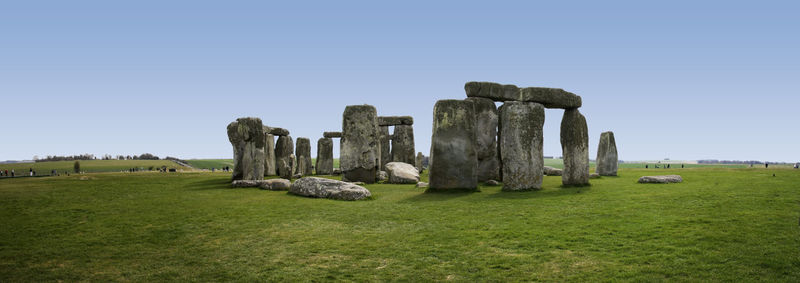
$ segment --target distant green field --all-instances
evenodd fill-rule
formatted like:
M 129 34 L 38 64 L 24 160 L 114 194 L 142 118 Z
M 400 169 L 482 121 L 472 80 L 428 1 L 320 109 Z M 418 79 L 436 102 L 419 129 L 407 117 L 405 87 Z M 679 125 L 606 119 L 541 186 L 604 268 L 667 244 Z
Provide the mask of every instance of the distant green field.
M 195 168 L 202 169 L 207 169 L 216 168 L 218 169 L 227 166 L 233 166 L 233 159 L 193 159 L 191 160 L 186 160 L 188 164 Z M 339 159 L 335 157 L 334 162 L 334 168 L 339 168 Z M 315 158 L 312 158 L 312 164 L 315 164 Z
M 497 187 L 481 186 L 477 193 L 427 193 L 413 185 L 370 184 L 373 199 L 353 202 L 298 197 L 285 192 L 230 188 L 230 173 L 201 172 L 171 174 L 149 173 L 103 173 L 56 177 L 0 179 L 0 282 L 85 281 L 215 281 L 449 281 L 464 282 L 487 281 L 507 282 L 530 281 L 591 282 L 599 281 L 800 282 L 798 207 L 800 200 L 800 169 L 738 169 L 705 167 L 701 168 L 652 170 L 622 168 L 619 177 L 592 178 L 590 187 L 560 188 L 560 176 L 544 176 L 543 191 L 504 193 Z M 654 173 L 681 174 L 685 181 L 679 184 L 637 184 L 637 177 Z
M 181 166 L 170 160 L 80 160 L 81 171 L 86 172 L 119 172 L 133 168 L 137 168 L 141 170 L 146 170 L 150 167 L 158 167 L 165 166 L 168 168 L 174 168 L 184 170 L 189 170 L 189 168 Z M 74 161 L 52 161 L 50 162 L 22 163 L 4 164 L 0 164 L 0 170 L 15 170 L 18 175 L 23 174 L 27 175 L 31 167 L 36 171 L 38 175 L 50 175 L 51 170 L 56 170 L 60 173 L 68 172 L 72 173 Z

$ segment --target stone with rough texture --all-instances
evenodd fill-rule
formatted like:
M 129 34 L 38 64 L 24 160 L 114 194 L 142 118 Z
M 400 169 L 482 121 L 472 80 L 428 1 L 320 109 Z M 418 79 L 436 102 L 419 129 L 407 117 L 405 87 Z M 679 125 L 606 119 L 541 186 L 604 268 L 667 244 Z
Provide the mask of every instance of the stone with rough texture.
M 589 177 L 591 179 L 596 179 L 602 177 L 599 174 L 595 173 L 591 173 Z
M 264 180 L 260 183 L 259 188 L 266 190 L 281 191 L 288 191 L 291 185 L 291 181 L 286 179 L 267 179 L 269 180 Z
M 513 101 L 505 103 L 500 114 L 502 128 L 499 130 L 502 132 L 500 141 L 501 153 L 503 191 L 509 191 L 541 190 L 543 178 L 543 135 L 542 129 L 544 122 L 544 107 L 538 103 Z
M 581 97 L 573 93 L 557 88 L 533 87 L 520 88 L 520 96 L 519 101 L 537 102 L 545 106 L 543 107 L 550 108 L 573 109 L 582 107 L 582 101 Z
M 498 186 L 502 184 L 498 181 L 494 180 L 489 180 L 484 183 L 488 186 Z
M 420 173 L 423 173 L 424 169 L 423 163 L 424 159 L 424 156 L 422 152 L 418 152 L 415 159 L 415 165 Z
M 418 170 L 412 165 L 407 163 L 399 162 L 391 162 L 386 165 L 388 176 L 388 182 L 394 184 L 414 184 L 420 181 L 420 176 Z
M 265 180 L 235 180 L 231 182 L 231 187 L 235 188 L 256 187 L 260 186 Z
M 561 141 L 563 156 L 564 167 L 562 177 L 562 184 L 566 186 L 581 185 L 589 185 L 589 173 L 588 130 L 586 120 L 584 116 L 576 109 L 569 109 L 564 111 L 564 115 L 561 124 Z
M 381 126 L 387 126 L 408 125 L 413 125 L 413 117 L 409 116 L 380 116 L 376 119 L 378 120 L 378 125 Z
M 418 182 L 415 187 L 418 188 L 428 188 L 429 184 L 424 182 Z
M 613 132 L 610 131 L 601 133 L 597 154 L 596 165 L 596 173 L 602 176 L 617 176 L 618 166 L 618 156 L 617 149 Z
M 319 198 L 324 198 L 340 200 L 359 200 L 367 198 L 371 196 L 370 191 L 363 187 L 353 184 L 341 181 L 315 177 L 303 177 L 292 183 L 289 192 L 296 195 Z
M 410 164 L 415 164 L 415 150 L 413 126 L 409 125 L 399 125 L 394 127 L 394 133 L 391 140 L 391 162 L 402 162 Z
M 505 101 L 515 101 L 519 100 L 519 88 L 514 85 L 503 85 L 492 82 L 467 82 L 465 85 L 465 92 L 468 97 L 476 97 L 487 98 L 496 101 L 504 102 Z
M 282 178 L 286 179 L 290 179 L 293 174 L 293 165 L 292 158 L 294 151 L 294 145 L 293 140 L 291 136 L 279 136 L 276 142 L 275 148 L 276 168 L 276 174 Z
M 379 126 L 379 135 L 380 149 L 381 165 L 380 169 L 385 171 L 385 167 L 386 163 L 391 162 L 391 149 L 390 147 L 391 137 L 389 133 L 389 126 Z
M 640 183 L 681 183 L 683 180 L 681 176 L 679 175 L 663 175 L 661 176 L 645 176 L 641 177 L 638 181 Z
M 276 136 L 286 136 L 290 135 L 290 132 L 287 130 L 282 128 L 274 127 L 270 127 L 269 135 L 270 134 Z
M 233 148 L 234 154 L 234 164 L 232 180 L 262 180 L 264 175 L 265 155 L 265 141 L 264 128 L 260 118 L 246 117 L 248 118 L 239 118 L 227 126 L 227 133 Z
M 551 176 L 562 176 L 563 174 L 563 173 L 562 169 L 560 169 L 548 166 L 544 166 L 543 169 L 544 175 Z
M 385 171 L 379 171 L 378 178 L 379 181 L 387 181 L 389 177 L 388 178 L 388 173 Z
M 319 138 L 317 145 L 317 157 L 315 162 L 316 175 L 331 175 L 333 172 L 333 142 L 331 138 Z
M 478 167 L 478 181 L 482 182 L 495 179 L 500 179 L 500 159 L 498 155 L 497 142 L 497 133 L 499 117 L 498 111 L 494 103 L 491 99 L 475 97 L 465 99 L 474 103 L 476 114 L 476 132 Z
M 298 137 L 296 141 L 295 153 L 297 162 L 296 167 L 295 174 L 303 176 L 313 175 L 313 168 L 311 156 L 310 139 L 303 137 Z
M 343 115 L 342 137 L 341 142 L 340 165 L 344 181 L 361 181 L 367 183 L 375 183 L 381 163 L 381 158 L 380 153 L 381 149 L 380 140 L 377 122 L 377 112 L 374 106 L 368 105 L 350 105 L 345 108 Z
M 334 168 L 333 173 L 333 175 L 341 175 L 341 169 L 339 168 Z
M 449 190 L 453 189 L 464 190 L 477 190 L 477 156 L 475 114 L 473 103 L 465 100 L 438 100 L 434 106 L 433 118 L 431 152 L 429 162 L 429 182 L 431 190 Z
M 274 135 L 270 134 L 269 135 L 270 127 L 264 126 L 265 146 L 264 172 L 264 176 L 272 176 L 276 175 L 275 146 L 275 142 Z
M 323 132 L 323 137 L 326 138 L 341 138 L 342 136 L 342 132 Z

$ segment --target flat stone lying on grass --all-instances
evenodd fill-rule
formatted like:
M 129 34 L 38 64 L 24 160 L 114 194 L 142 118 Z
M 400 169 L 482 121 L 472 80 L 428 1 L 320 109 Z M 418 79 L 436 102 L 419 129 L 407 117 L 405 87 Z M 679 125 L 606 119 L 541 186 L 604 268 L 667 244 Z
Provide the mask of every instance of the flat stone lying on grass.
M 340 200 L 360 200 L 371 196 L 370 191 L 363 187 L 353 184 L 341 181 L 315 177 L 304 177 L 294 182 L 291 186 L 289 192 L 296 195 L 319 198 L 324 198 Z
M 501 183 L 495 180 L 489 180 L 485 182 L 485 185 L 490 186 L 497 186 L 501 185 Z
M 597 173 L 591 173 L 589 177 L 591 179 L 595 179 L 600 178 L 600 175 Z
M 231 187 L 235 188 L 254 187 L 258 187 L 266 180 L 235 180 L 231 182 Z
M 419 182 L 420 178 L 418 170 L 412 165 L 407 163 L 399 162 L 390 162 L 386 164 L 388 179 L 389 183 L 396 184 L 414 184 Z
M 286 179 L 267 179 L 269 180 L 264 180 L 260 181 L 259 189 L 278 191 L 288 191 L 291 185 L 291 181 Z
M 428 188 L 428 183 L 422 182 L 418 182 L 415 187 L 418 188 Z
M 641 177 L 638 181 L 640 183 L 681 183 L 683 180 L 681 176 L 679 175 L 662 175 L 660 176 L 645 176 Z
M 555 168 L 550 166 L 544 166 L 543 169 L 544 175 L 551 176 L 562 176 L 563 172 L 562 169 Z

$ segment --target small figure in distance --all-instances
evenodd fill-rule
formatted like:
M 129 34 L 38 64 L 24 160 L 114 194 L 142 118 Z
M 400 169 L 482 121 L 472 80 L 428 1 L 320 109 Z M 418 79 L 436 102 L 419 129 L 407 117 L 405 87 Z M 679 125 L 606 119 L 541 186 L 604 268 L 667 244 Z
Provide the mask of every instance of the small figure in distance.
M 645 168 L 648 169 L 648 165 L 646 163 Z
M 684 164 L 681 164 L 681 168 L 684 168 Z
M 670 168 L 670 163 L 669 165 L 668 163 L 666 168 Z
M 769 164 L 767 163 L 765 163 L 765 168 L 768 168 Z

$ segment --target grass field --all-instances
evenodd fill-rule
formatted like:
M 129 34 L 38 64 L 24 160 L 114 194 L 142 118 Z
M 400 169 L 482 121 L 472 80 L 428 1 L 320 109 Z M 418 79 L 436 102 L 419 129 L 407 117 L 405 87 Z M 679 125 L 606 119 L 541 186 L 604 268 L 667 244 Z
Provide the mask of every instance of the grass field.
M 142 170 L 147 170 L 151 166 L 155 168 L 163 166 L 184 170 L 188 170 L 189 168 L 181 166 L 170 160 L 80 160 L 81 172 L 118 172 L 134 168 L 138 168 Z M 13 168 L 16 172 L 17 176 L 28 174 L 31 167 L 36 171 L 38 175 L 50 175 L 52 170 L 57 170 L 61 175 L 65 172 L 73 172 L 74 161 L 53 161 L 49 162 L 23 163 L 0 164 L 0 170 L 9 170 L 9 173 Z
M 193 159 L 191 160 L 186 160 L 188 164 L 195 168 L 202 169 L 207 169 L 216 168 L 218 169 L 227 166 L 233 167 L 233 159 Z M 339 159 L 335 157 L 334 162 L 334 168 L 339 168 Z M 315 158 L 312 158 L 312 164 L 315 164 Z
M 683 175 L 685 183 L 664 185 L 637 184 L 635 179 L 654 170 L 622 169 L 619 177 L 596 178 L 588 188 L 560 188 L 560 177 L 546 177 L 542 191 L 515 193 L 501 192 L 499 187 L 482 187 L 479 193 L 425 193 L 411 185 L 367 185 L 374 195 L 372 200 L 350 202 L 303 198 L 282 192 L 229 188 L 228 173 L 106 173 L 40 178 L 0 179 L 0 278 L 0 282 L 37 281 L 325 281 L 330 280 L 377 281 L 607 281 L 800 281 L 800 170 L 785 170 L 705 168 L 660 170 L 656 172 Z

